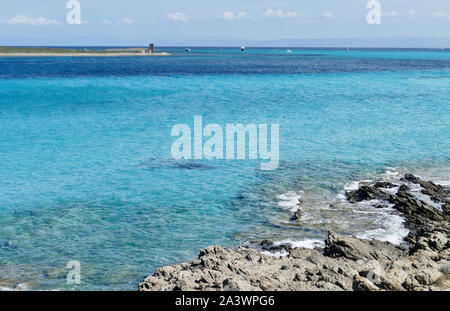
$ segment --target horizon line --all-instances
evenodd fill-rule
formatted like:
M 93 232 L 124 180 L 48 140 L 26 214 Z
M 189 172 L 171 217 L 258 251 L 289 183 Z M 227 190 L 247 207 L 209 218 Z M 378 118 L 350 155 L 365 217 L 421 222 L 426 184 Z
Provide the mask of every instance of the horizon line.
M 371 46 L 350 46 L 352 45 L 344 46 L 290 46 L 282 45 L 284 46 L 266 45 L 245 45 L 246 48 L 292 48 L 296 49 L 300 48 L 305 49 L 344 49 L 348 48 L 357 49 L 415 49 L 425 50 L 427 49 L 434 50 L 446 50 L 450 49 L 450 47 L 441 47 L 443 46 L 435 47 L 420 47 L 390 46 L 383 47 Z M 63 47 L 71 48 L 75 47 L 86 48 L 93 47 L 91 48 L 115 47 L 138 48 L 147 48 L 149 45 L 81 45 L 78 44 L 74 45 L 0 45 L 0 47 L 24 47 L 49 48 L 54 47 L 65 48 Z M 187 48 L 185 47 L 194 48 L 239 48 L 243 45 L 173 45 L 164 45 L 156 45 L 155 43 L 155 48 Z

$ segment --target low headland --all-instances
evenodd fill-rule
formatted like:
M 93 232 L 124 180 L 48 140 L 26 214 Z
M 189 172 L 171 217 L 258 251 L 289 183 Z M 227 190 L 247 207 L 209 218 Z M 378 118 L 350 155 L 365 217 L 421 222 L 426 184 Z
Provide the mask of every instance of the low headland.
M 405 217 L 405 226 L 409 231 L 404 247 L 376 240 L 367 240 L 329 232 L 323 248 L 310 249 L 302 248 L 293 248 L 291 244 L 277 245 L 268 240 L 261 241 L 259 249 L 247 247 L 227 248 L 220 246 L 210 246 L 200 251 L 198 258 L 192 261 L 160 268 L 152 275 L 139 284 L 139 291 L 205 291 L 209 290 L 226 291 L 297 291 L 314 290 L 337 291 L 343 290 L 382 291 L 450 290 L 450 198 L 450 188 L 420 178 L 411 174 L 407 174 L 397 183 L 384 182 L 370 183 L 361 182 L 358 189 L 346 192 L 347 201 L 354 204 L 364 201 L 378 202 L 374 208 L 385 208 L 391 206 Z M 285 253 L 282 257 L 275 255 Z M 272 256 L 263 254 L 269 252 Z
M 106 57 L 139 56 L 167 56 L 171 54 L 164 52 L 150 52 L 149 49 L 143 48 L 135 48 L 113 49 L 100 50 L 78 49 L 55 48 L 33 47 L 0 47 L 0 57 Z

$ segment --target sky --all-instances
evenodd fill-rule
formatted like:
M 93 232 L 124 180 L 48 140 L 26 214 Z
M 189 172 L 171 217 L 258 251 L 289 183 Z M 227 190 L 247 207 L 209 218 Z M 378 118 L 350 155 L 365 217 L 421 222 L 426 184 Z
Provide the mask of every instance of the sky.
M 103 46 L 144 46 L 151 42 L 161 45 L 240 45 L 245 44 L 275 45 L 290 39 L 292 44 L 314 42 L 318 43 L 347 42 L 356 44 L 362 38 L 366 43 L 381 44 L 385 38 L 427 38 L 427 44 L 450 44 L 450 0 L 378 0 L 381 6 L 381 24 L 368 24 L 366 17 L 371 9 L 366 8 L 369 0 L 168 0 L 161 1 L 145 0 L 78 0 L 81 6 L 81 24 L 67 24 L 67 15 L 70 10 L 66 7 L 68 0 L 16 0 L 0 2 L 0 45 L 21 45 L 62 46 L 90 45 Z M 413 45 L 419 41 L 410 39 L 400 44 Z

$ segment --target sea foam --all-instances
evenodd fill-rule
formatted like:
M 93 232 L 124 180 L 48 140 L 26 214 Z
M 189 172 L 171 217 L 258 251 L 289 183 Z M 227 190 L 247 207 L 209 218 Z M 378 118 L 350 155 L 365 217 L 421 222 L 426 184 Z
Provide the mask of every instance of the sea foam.
M 283 208 L 288 209 L 293 212 L 297 211 L 299 209 L 300 205 L 300 200 L 302 197 L 303 192 L 301 191 L 298 192 L 290 191 L 289 192 L 282 194 L 277 197 L 279 201 L 277 205 Z

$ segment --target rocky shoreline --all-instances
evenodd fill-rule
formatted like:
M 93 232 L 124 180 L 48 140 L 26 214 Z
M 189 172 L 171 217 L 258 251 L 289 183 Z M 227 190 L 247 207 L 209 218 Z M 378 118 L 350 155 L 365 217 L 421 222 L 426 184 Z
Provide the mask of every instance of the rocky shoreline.
M 450 290 L 450 189 L 407 173 L 398 183 L 383 182 L 371 183 L 360 183 L 358 189 L 346 192 L 347 200 L 352 203 L 375 200 L 380 203 L 373 207 L 380 208 L 391 206 L 404 215 L 406 228 L 410 231 L 405 241 L 409 247 L 396 246 L 391 243 L 346 236 L 333 232 L 329 232 L 323 249 L 293 248 L 289 245 L 274 245 L 272 241 L 262 241 L 261 246 L 265 251 L 273 253 L 282 251 L 288 254 L 280 258 L 263 254 L 258 249 L 247 247 L 229 249 L 218 246 L 211 246 L 201 250 L 197 259 L 189 262 L 157 269 L 155 273 L 139 284 L 139 291 L 173 291 L 240 290 L 257 291 L 261 290 L 274 291 L 284 290 L 293 291 L 316 290 L 368 290 L 373 291 L 386 290 L 395 291 L 412 290 Z M 295 217 L 301 217 L 299 212 Z

